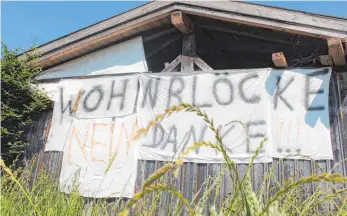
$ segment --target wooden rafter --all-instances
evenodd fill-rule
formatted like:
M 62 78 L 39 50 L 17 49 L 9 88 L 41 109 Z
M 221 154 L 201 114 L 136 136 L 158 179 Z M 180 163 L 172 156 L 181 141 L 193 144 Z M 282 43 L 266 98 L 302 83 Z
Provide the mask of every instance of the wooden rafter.
M 329 38 L 327 40 L 329 51 L 329 53 L 331 56 L 335 65 L 338 66 L 342 66 L 346 65 L 345 54 L 342 44 L 341 39 L 337 38 Z
M 184 34 L 189 34 L 194 32 L 194 27 L 192 22 L 189 17 L 185 14 L 184 14 L 180 11 L 173 11 L 171 15 L 171 23 L 180 31 Z
M 151 35 L 143 37 L 143 42 L 145 43 L 151 41 L 155 39 L 157 39 L 166 35 L 176 32 L 177 30 L 177 29 L 173 27 L 162 31 L 160 31 Z
M 285 57 L 283 53 L 284 52 L 280 52 L 276 53 L 273 53 L 272 56 L 273 63 L 274 63 L 276 67 L 283 68 L 288 67 L 288 65 Z

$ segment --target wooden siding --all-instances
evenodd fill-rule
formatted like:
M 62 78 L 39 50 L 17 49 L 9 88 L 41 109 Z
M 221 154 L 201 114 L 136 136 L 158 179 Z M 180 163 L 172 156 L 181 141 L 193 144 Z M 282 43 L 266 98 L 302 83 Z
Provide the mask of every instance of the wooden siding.
M 252 183 L 255 190 L 259 189 L 262 183 L 264 175 L 267 171 L 273 168 L 276 178 L 270 179 L 270 185 L 276 187 L 276 181 L 281 182 L 291 177 L 298 178 L 303 176 L 307 176 L 313 173 L 319 173 L 323 171 L 329 171 L 334 167 L 333 173 L 341 173 L 346 176 L 347 172 L 346 162 L 339 163 L 346 157 L 347 149 L 347 75 L 340 73 L 333 73 L 330 82 L 329 105 L 329 111 L 331 130 L 331 136 L 335 160 L 328 160 L 310 161 L 306 160 L 274 159 L 273 163 L 263 164 L 254 164 L 251 170 Z M 34 181 L 40 169 L 46 168 L 54 177 L 59 177 L 63 153 L 61 152 L 43 152 L 44 146 L 49 129 L 52 112 L 50 111 L 42 114 L 30 130 L 28 134 L 28 138 L 31 144 L 28 148 L 25 154 L 27 159 L 36 152 L 38 154 L 38 158 L 35 163 L 34 175 L 32 180 Z M 207 186 L 203 183 L 210 177 L 217 176 L 223 168 L 223 164 L 189 163 L 184 163 L 179 170 L 179 177 L 171 183 L 174 184 L 177 189 L 181 190 L 186 198 L 191 202 L 196 194 L 198 199 L 201 199 L 202 193 L 198 191 L 205 191 Z M 156 170 L 165 164 L 165 162 L 159 161 L 149 161 L 139 160 L 136 184 L 136 191 L 140 190 L 142 185 L 146 178 Z M 219 195 L 215 200 L 214 195 L 216 193 L 215 189 L 212 190 L 206 202 L 211 204 L 215 202 L 217 206 L 222 202 L 224 198 L 233 194 L 233 186 L 227 170 L 221 180 L 221 185 Z M 167 193 L 163 193 L 160 205 L 164 208 L 160 208 L 160 215 L 165 215 L 171 206 L 177 204 Z M 308 196 L 318 185 L 311 184 L 303 187 L 303 195 Z M 242 176 L 246 173 L 247 164 L 238 164 L 237 168 Z M 326 210 L 332 207 L 323 204 L 318 207 L 322 211 Z M 342 184 L 337 184 L 336 188 L 341 188 L 347 186 Z M 164 178 L 168 181 L 172 181 L 167 173 Z M 328 187 L 325 183 L 322 187 Z

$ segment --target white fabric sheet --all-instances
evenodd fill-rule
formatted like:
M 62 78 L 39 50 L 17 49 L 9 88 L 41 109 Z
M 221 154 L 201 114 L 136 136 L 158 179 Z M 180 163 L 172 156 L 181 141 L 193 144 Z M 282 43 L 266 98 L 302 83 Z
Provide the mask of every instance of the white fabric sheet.
M 286 157 L 291 158 L 313 159 L 317 160 L 328 159 L 333 159 L 330 134 L 329 111 L 328 96 L 329 98 L 329 84 L 331 72 L 329 69 L 312 69 L 308 70 L 298 69 L 290 70 L 272 70 L 268 78 L 268 84 L 267 93 L 270 103 L 268 108 L 270 117 L 269 121 L 271 128 L 272 148 L 271 157 L 282 158 Z M 276 89 L 273 84 L 279 82 Z
M 85 197 L 133 197 L 135 183 L 137 159 L 170 161 L 176 159 L 185 148 L 200 140 L 216 142 L 215 137 L 202 118 L 193 113 L 175 113 L 150 130 L 147 135 L 136 141 L 129 140 L 139 128 L 144 127 L 167 108 L 182 102 L 197 105 L 213 119 L 215 125 L 220 131 L 229 156 L 237 163 L 247 163 L 264 138 L 269 137 L 255 162 L 271 162 L 272 158 L 323 159 L 333 159 L 331 142 L 328 104 L 329 84 L 331 68 L 276 70 L 267 68 L 247 70 L 229 70 L 212 72 L 174 73 L 151 74 L 147 73 L 118 76 L 106 76 L 97 78 L 62 80 L 57 85 L 57 92 L 50 131 L 45 151 L 63 151 L 64 155 L 60 180 L 61 191 L 69 193 L 75 181 L 78 185 L 78 190 Z M 185 157 L 185 161 L 204 163 L 220 163 L 224 161 L 222 155 L 211 148 L 199 147 Z M 118 154 L 108 173 L 104 175 L 111 157 L 118 149 Z
M 224 143 L 231 158 L 237 162 L 249 162 L 250 157 L 256 150 L 264 136 L 268 136 L 267 121 L 267 104 L 265 88 L 265 82 L 270 69 L 259 69 L 246 72 L 238 71 L 234 73 L 225 72 L 216 74 L 208 73 L 195 73 L 153 74 L 141 74 L 140 79 L 141 92 L 138 102 L 138 112 L 143 125 L 154 119 L 156 114 L 162 113 L 168 107 L 177 105 L 181 102 L 197 105 L 212 118 L 216 127 L 220 128 Z M 173 114 L 167 119 L 163 120 L 160 125 L 150 131 L 148 135 L 142 139 L 139 157 L 145 160 L 171 160 L 176 157 L 188 146 L 193 145 L 195 141 L 202 140 L 216 142 L 214 135 L 202 118 L 193 113 L 182 112 Z M 219 163 L 224 161 L 222 155 L 208 147 L 201 147 L 187 156 L 185 161 L 208 163 Z M 269 162 L 273 159 L 267 156 L 268 141 L 256 161 L 261 162 Z M 253 135 L 248 139 L 245 127 Z M 237 123 L 229 123 L 233 121 L 241 121 L 244 125 Z
M 74 119 L 68 133 L 64 153 L 60 178 L 60 186 L 62 191 L 69 193 L 77 186 L 79 192 L 82 196 L 99 198 L 108 197 L 124 197 L 131 198 L 134 193 L 137 165 L 136 150 L 137 146 L 131 143 L 129 139 L 132 137 L 138 128 L 136 115 L 131 115 L 121 118 L 78 119 Z M 105 172 L 109 166 L 108 173 Z
M 154 74 L 141 74 L 140 79 L 141 92 L 138 101 L 138 111 L 143 125 L 147 124 L 166 108 L 183 102 L 200 106 L 214 121 L 215 125 L 221 129 L 224 144 L 228 150 L 229 156 L 236 162 L 242 163 L 248 161 L 265 136 L 269 139 L 265 144 L 256 162 L 269 162 L 273 157 L 277 158 L 326 159 L 333 159 L 331 148 L 328 105 L 329 85 L 331 70 L 324 69 L 288 70 L 260 69 L 223 71 L 216 73 L 176 73 Z M 207 128 L 202 118 L 192 113 L 179 113 L 171 116 L 163 121 L 144 138 L 139 149 L 139 158 L 147 160 L 171 160 L 179 155 L 187 145 L 191 145 L 198 140 L 202 140 L 215 142 L 214 134 Z M 209 148 L 202 147 L 185 158 L 186 161 L 209 163 L 219 163 L 223 161 L 222 156 Z M 226 124 L 233 121 L 241 121 L 243 126 L 238 123 Z M 244 126 L 248 132 L 248 140 L 245 132 Z
M 115 116 L 120 117 L 134 113 L 138 88 L 138 74 L 130 74 L 132 75 L 116 76 L 106 76 L 101 78 L 81 79 L 62 80 L 57 87 L 59 92 L 57 101 L 55 101 L 51 127 L 45 149 L 47 151 L 63 151 L 66 135 L 74 118 L 98 118 L 111 117 Z M 73 108 L 77 106 L 76 113 L 73 113 Z M 76 104 L 77 98 L 80 98 L 78 103 Z

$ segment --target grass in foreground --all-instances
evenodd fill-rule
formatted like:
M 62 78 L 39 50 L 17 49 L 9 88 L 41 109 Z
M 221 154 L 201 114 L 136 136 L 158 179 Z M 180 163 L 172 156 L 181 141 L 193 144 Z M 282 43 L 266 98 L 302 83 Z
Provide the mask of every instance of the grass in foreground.
M 148 130 L 173 112 L 186 111 L 195 113 L 203 118 L 215 135 L 217 142 L 213 143 L 204 141 L 195 143 L 186 150 L 177 161 L 168 163 L 155 172 L 143 183 L 142 188 L 131 200 L 90 199 L 81 197 L 76 190 L 69 194 L 59 193 L 59 185 L 56 179 L 52 179 L 49 174 L 42 171 L 36 176 L 32 175 L 32 166 L 13 172 L 0 160 L 3 173 L 1 179 L 1 215 L 82 215 L 161 215 L 165 214 L 172 215 L 204 215 L 208 213 L 213 216 L 222 215 L 303 215 L 347 215 L 347 190 L 346 186 L 347 178 L 338 173 L 326 172 L 296 179 L 289 179 L 281 184 L 276 180 L 273 168 L 268 170 L 264 175 L 263 183 L 257 191 L 253 191 L 250 171 L 254 161 L 267 138 L 262 141 L 258 149 L 251 159 L 244 176 L 239 173 L 234 163 L 228 156 L 219 131 L 207 114 L 199 109 L 188 104 L 182 104 L 168 109 L 164 113 L 157 116 L 146 128 L 140 129 L 134 139 L 138 138 L 146 134 Z M 205 190 L 200 189 L 190 202 L 177 188 L 175 182 L 184 157 L 199 146 L 206 146 L 217 150 L 224 156 L 225 166 L 215 178 L 209 177 L 203 185 Z M 216 202 L 222 183 L 222 178 L 228 173 L 234 188 L 232 196 L 228 196 L 220 203 Z M 313 190 L 312 194 L 304 194 L 307 189 Z M 275 182 L 275 186 L 269 182 Z M 273 163 L 273 167 L 278 165 Z

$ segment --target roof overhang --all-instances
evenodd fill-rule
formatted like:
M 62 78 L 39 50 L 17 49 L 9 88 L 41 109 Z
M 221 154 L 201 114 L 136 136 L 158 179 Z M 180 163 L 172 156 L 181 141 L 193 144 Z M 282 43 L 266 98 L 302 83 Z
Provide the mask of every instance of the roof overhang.
M 45 44 L 32 51 L 35 53 L 40 53 L 41 57 L 35 62 L 35 66 L 48 68 L 62 63 L 95 51 L 135 34 L 137 28 L 150 23 L 170 16 L 171 12 L 179 10 L 185 13 L 204 17 L 254 26 L 271 29 L 318 38 L 347 38 L 347 19 L 320 15 L 266 6 L 243 2 L 224 1 L 220 2 L 210 1 L 192 1 L 186 2 L 152 1 L 144 5 L 80 30 Z

